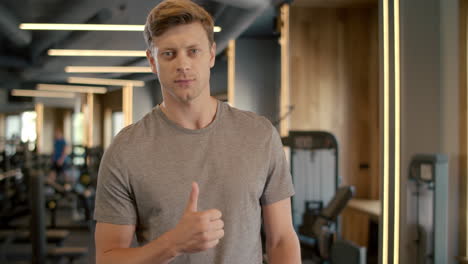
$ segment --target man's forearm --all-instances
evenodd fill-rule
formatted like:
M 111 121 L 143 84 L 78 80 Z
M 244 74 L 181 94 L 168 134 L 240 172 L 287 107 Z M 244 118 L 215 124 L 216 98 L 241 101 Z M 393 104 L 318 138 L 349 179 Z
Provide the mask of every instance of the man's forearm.
M 160 264 L 166 264 L 170 262 L 179 255 L 178 251 L 173 243 L 172 243 L 170 238 L 171 234 L 168 232 L 144 246 L 136 248 L 117 248 L 104 252 L 97 257 L 97 264 Z
M 298 239 L 295 233 L 291 235 L 282 239 L 275 244 L 269 245 L 267 243 L 267 247 L 268 263 L 271 264 L 278 264 L 285 263 L 296 264 L 300 264 L 301 262 L 300 247 Z

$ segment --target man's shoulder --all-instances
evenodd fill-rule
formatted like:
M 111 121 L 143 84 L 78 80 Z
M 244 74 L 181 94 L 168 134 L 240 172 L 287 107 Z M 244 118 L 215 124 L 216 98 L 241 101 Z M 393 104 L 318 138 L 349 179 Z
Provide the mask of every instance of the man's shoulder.
M 258 129 L 269 131 L 271 131 L 272 127 L 272 123 L 265 117 L 251 111 L 243 110 L 237 108 L 232 106 L 226 103 L 225 110 L 225 114 L 228 121 L 241 124 L 242 127 Z
M 111 146 L 115 146 L 126 145 L 130 143 L 134 144 L 138 141 L 146 141 L 151 136 L 152 132 L 152 128 L 154 128 L 156 120 L 155 119 L 155 115 L 154 110 L 148 113 L 142 118 L 138 121 L 127 126 L 121 129 L 117 134 L 112 140 Z

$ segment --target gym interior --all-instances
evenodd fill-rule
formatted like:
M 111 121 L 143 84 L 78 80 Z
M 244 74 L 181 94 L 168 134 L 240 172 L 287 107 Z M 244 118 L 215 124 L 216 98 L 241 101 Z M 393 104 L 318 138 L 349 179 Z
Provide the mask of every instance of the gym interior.
M 468 183 L 467 179 L 468 151 L 467 35 L 468 11 L 466 0 L 257 0 L 253 1 L 195 0 L 213 16 L 215 25 L 216 57 L 210 80 L 211 95 L 234 107 L 267 117 L 280 134 L 296 192 L 291 201 L 291 212 L 294 228 L 299 238 L 303 263 L 468 263 Z M 159 82 L 148 66 L 142 30 L 147 14 L 160 1 L 126 0 L 113 1 L 3 0 L 0 7 L 0 263 L 96 263 L 93 219 L 95 196 L 101 158 L 120 130 L 138 121 L 163 100 Z M 91 29 L 89 25 L 120 25 L 117 29 Z M 54 167 L 54 160 L 61 160 L 61 168 Z M 135 26 L 126 32 L 123 25 Z

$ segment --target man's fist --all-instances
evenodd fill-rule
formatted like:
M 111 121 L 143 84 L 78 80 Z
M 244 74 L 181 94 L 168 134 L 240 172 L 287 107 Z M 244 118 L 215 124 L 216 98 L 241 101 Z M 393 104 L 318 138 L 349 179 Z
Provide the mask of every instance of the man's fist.
M 193 182 L 190 196 L 184 214 L 173 231 L 173 239 L 181 253 L 194 253 L 206 250 L 214 247 L 218 244 L 220 239 L 224 236 L 224 223 L 221 219 L 222 215 L 220 211 L 216 209 L 214 209 L 198 212 L 198 204 L 199 188 L 197 183 Z

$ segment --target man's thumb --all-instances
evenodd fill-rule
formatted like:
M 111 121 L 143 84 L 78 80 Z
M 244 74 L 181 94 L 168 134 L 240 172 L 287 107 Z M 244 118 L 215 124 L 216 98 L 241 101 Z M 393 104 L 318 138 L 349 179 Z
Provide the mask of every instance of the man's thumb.
M 199 187 L 197 183 L 193 181 L 192 185 L 191 192 L 187 206 L 186 211 L 195 212 L 197 211 L 198 198 L 199 194 Z

